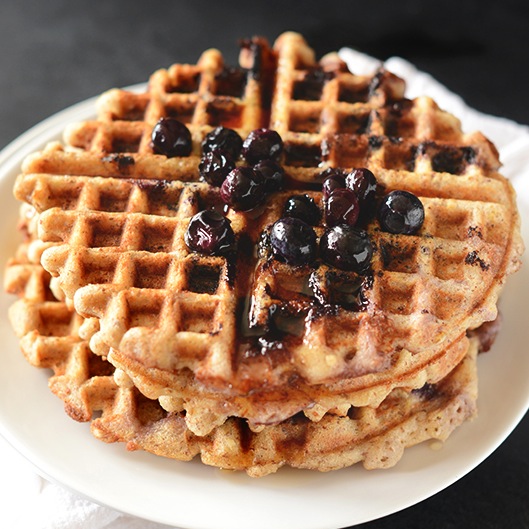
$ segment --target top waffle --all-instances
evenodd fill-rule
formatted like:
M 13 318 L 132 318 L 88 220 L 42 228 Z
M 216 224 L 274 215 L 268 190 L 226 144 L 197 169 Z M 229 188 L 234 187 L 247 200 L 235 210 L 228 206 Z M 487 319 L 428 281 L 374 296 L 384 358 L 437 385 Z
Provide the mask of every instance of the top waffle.
M 334 54 L 319 61 L 300 36 L 289 32 L 278 39 L 272 51 L 260 38 L 244 44 L 239 68 L 226 68 L 218 51 L 206 51 L 196 66 L 179 65 L 154 73 L 145 94 L 113 89 L 101 98 L 96 119 L 67 129 L 64 146 L 56 143 L 27 159 L 15 188 L 16 197 L 29 203 L 39 212 L 39 239 L 52 245 L 43 254 L 42 262 L 81 315 L 100 319 L 90 346 L 133 377 L 139 388 L 151 398 L 181 399 L 176 381 L 191 373 L 194 382 L 223 392 L 223 396 L 257 395 L 276 403 L 299 391 L 310 397 L 303 406 L 312 407 L 321 393 L 345 394 L 372 387 L 400 372 L 402 376 L 422 370 L 462 340 L 466 331 L 495 318 L 497 298 L 507 275 L 517 269 L 522 248 L 514 193 L 508 181 L 498 173 L 499 163 L 496 149 L 479 133 L 463 134 L 458 119 L 439 109 L 430 98 L 405 99 L 404 82 L 383 69 L 372 76 L 354 76 Z M 366 167 L 372 170 L 385 193 L 396 189 L 414 192 L 424 205 L 425 221 L 417 235 L 397 235 L 384 232 L 376 219 L 366 227 L 375 250 L 368 275 L 340 271 L 317 259 L 313 265 L 293 266 L 276 259 L 266 250 L 257 251 L 261 237 L 280 216 L 286 199 L 301 190 L 322 206 L 321 173 L 327 167 Z M 239 248 L 235 258 L 205 256 L 188 250 L 183 238 L 191 217 L 201 210 L 222 207 L 218 189 L 199 180 L 198 167 L 204 135 L 218 124 L 235 129 L 244 139 L 251 130 L 264 126 L 276 130 L 285 142 L 281 162 L 289 179 L 287 189 L 270 195 L 261 207 L 246 213 L 230 209 L 227 213 Z M 159 117 L 174 116 L 188 126 L 194 143 L 189 156 L 168 158 L 152 152 L 150 134 Z M 314 228 L 319 238 L 326 227 L 321 223 Z M 239 408 L 237 415 L 252 416 Z

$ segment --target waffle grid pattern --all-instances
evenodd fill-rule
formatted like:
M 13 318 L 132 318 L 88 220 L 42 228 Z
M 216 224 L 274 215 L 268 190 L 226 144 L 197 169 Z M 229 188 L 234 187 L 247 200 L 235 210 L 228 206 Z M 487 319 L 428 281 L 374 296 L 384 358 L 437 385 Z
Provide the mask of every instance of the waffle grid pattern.
M 205 51 L 196 65 L 174 65 L 166 70 L 159 70 L 150 77 L 148 94 L 138 94 L 115 89 L 109 91 L 101 97 L 98 106 L 98 120 L 83 124 L 81 128 L 71 127 L 66 135 L 66 140 L 72 146 L 96 153 L 152 155 L 153 151 L 150 139 L 151 131 L 161 117 L 173 117 L 186 124 L 192 133 L 193 151 L 191 155 L 200 158 L 201 152 L 201 143 L 206 132 L 221 124 L 232 128 L 245 135 L 252 130 L 261 126 L 262 116 L 262 90 L 259 82 L 243 68 L 226 68 L 222 55 L 216 50 Z M 271 68 L 265 62 L 271 60 L 271 56 L 266 55 L 266 50 L 258 48 L 253 60 L 265 63 L 262 68 Z
M 102 97 L 98 119 L 69 129 L 65 137 L 67 146 L 52 145 L 42 153 L 28 159 L 16 184 L 16 196 L 31 203 L 39 214 L 39 239 L 52 246 L 43 253 L 42 264 L 57 278 L 59 286 L 81 315 L 99 319 L 90 340 L 92 348 L 130 375 L 146 395 L 172 400 L 170 410 L 182 395 L 174 396 L 166 380 L 189 368 L 199 382 L 224 391 L 257 391 L 263 384 L 294 393 L 302 386 L 315 386 L 313 395 L 321 399 L 320 384 L 327 384 L 331 393 L 350 381 L 372 374 L 371 385 L 404 363 L 411 374 L 454 345 L 467 330 L 495 317 L 497 296 L 505 275 L 515 269 L 520 248 L 512 187 L 496 172 L 499 164 L 496 151 L 481 134 L 463 135 L 458 119 L 440 110 L 429 98 L 404 99 L 404 82 L 384 70 L 370 77 L 354 76 L 334 54 L 316 63 L 312 52 L 299 36 L 287 33 L 275 43 L 277 62 L 270 122 L 286 143 L 282 164 L 298 192 L 308 192 L 321 205 L 318 176 L 324 167 L 370 167 L 384 190 L 407 189 L 420 197 L 426 209 L 426 221 L 418 236 L 396 236 L 381 232 L 376 221 L 368 227 L 375 249 L 371 275 L 358 286 L 359 278 L 353 274 L 339 273 L 318 262 L 314 269 L 293 269 L 266 256 L 243 255 L 233 268 L 222 258 L 207 259 L 188 252 L 182 239 L 190 217 L 201 209 L 219 206 L 218 193 L 199 181 L 197 169 L 203 135 L 218 123 L 206 117 L 212 105 L 236 106 L 245 123 L 242 127 L 225 116 L 218 121 L 236 128 L 243 135 L 267 122 L 265 65 L 261 75 L 247 75 L 243 97 L 232 95 L 242 70 L 226 70 L 218 52 L 206 52 L 196 66 L 180 65 L 153 74 L 147 95 L 114 90 Z M 149 134 L 157 118 L 168 115 L 181 116 L 194 135 L 191 157 L 169 160 L 150 151 Z M 288 192 L 271 196 L 262 208 L 250 214 L 227 213 L 240 244 L 246 236 L 255 248 L 261 235 L 280 215 Z M 249 328 L 268 329 L 272 324 L 281 326 L 281 338 L 256 347 L 260 334 L 241 344 L 238 310 L 249 291 Z M 271 54 L 261 45 L 259 63 L 269 66 Z M 380 402 L 380 393 L 373 392 L 372 403 Z

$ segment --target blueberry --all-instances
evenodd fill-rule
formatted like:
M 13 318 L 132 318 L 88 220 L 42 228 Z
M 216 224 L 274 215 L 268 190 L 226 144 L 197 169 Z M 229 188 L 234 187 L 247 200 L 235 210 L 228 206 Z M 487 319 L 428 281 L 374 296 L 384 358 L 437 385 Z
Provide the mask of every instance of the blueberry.
M 202 143 L 202 148 L 204 154 L 217 149 L 231 156 L 233 160 L 236 160 L 239 156 L 242 146 L 242 139 L 237 132 L 231 129 L 220 126 L 208 133 Z
M 320 239 L 320 253 L 323 260 L 327 263 L 339 269 L 361 273 L 365 272 L 370 264 L 373 252 L 373 248 L 370 240 L 366 232 L 350 226 L 344 225 L 338 225 L 327 230 Z
M 279 157 L 283 149 L 283 143 L 281 137 L 276 131 L 262 128 L 252 131 L 245 140 L 242 147 L 242 156 L 251 164 L 255 164 L 263 160 L 277 160 Z
M 282 218 L 275 222 L 271 229 L 270 238 L 273 253 L 283 259 L 289 264 L 296 265 L 310 264 L 316 258 L 316 235 L 312 227 L 299 219 L 291 217 Z
M 342 171 L 339 169 L 330 168 L 321 173 L 319 177 L 323 177 L 322 189 L 323 195 L 324 200 L 329 196 L 334 189 L 343 188 L 346 186 L 345 181 L 345 177 Z
M 357 196 L 361 206 L 366 205 L 373 205 L 375 198 L 377 187 L 377 181 L 375 175 L 369 170 L 365 168 L 355 168 L 346 177 L 346 187 L 352 190 Z
M 254 208 L 264 200 L 265 196 L 265 181 L 262 175 L 253 170 L 251 167 L 237 167 L 230 172 L 222 184 L 220 191 L 221 197 L 223 201 L 237 211 L 246 211 Z
M 360 213 L 359 220 L 364 223 L 370 220 L 375 216 L 376 212 L 375 201 L 376 203 L 377 181 L 375 175 L 369 170 L 365 168 L 355 168 L 346 177 L 346 187 L 354 192 L 358 198 L 360 206 Z
M 213 210 L 205 210 L 198 213 L 191 218 L 186 232 L 184 238 L 186 244 L 190 250 L 207 255 L 225 255 L 229 253 L 234 249 L 235 241 L 235 236 L 230 224 L 229 220 L 219 213 Z
M 413 194 L 406 191 L 397 190 L 391 192 L 383 198 L 378 211 L 378 217 L 383 230 L 395 234 L 414 234 L 422 227 L 424 220 L 424 208 L 418 197 Z
M 262 160 L 253 166 L 253 169 L 264 177 L 265 181 L 266 191 L 271 192 L 278 191 L 283 187 L 285 174 L 283 168 L 277 163 L 271 160 Z
M 211 185 L 219 187 L 222 184 L 229 172 L 235 168 L 235 163 L 229 154 L 218 149 L 215 149 L 203 155 L 203 156 L 199 165 L 199 171 L 202 178 Z
M 348 189 L 342 188 L 338 188 L 332 191 L 325 202 L 325 224 L 330 227 L 340 224 L 346 224 L 351 226 L 355 225 L 358 219 L 360 210 L 358 198 L 355 193 Z
M 181 122 L 173 118 L 161 118 L 154 127 L 151 136 L 151 145 L 155 153 L 164 155 L 168 157 L 187 156 L 191 153 L 192 147 L 192 141 L 189 129 Z
M 319 208 L 313 199 L 307 195 L 293 195 L 286 201 L 283 212 L 285 217 L 294 217 L 304 221 L 308 224 L 313 226 L 317 224 L 322 216 Z

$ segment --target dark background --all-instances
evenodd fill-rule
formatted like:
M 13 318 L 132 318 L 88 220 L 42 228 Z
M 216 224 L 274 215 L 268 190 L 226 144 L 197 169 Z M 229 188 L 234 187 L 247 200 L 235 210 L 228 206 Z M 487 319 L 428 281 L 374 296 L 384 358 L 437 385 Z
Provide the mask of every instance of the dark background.
M 238 38 L 261 34 L 273 41 L 285 29 L 302 32 L 318 55 L 349 45 L 382 59 L 398 54 L 431 74 L 479 110 L 529 124 L 529 2 L 504 0 L 498 1 L 421 2 L 416 0 L 370 1 L 237 1 L 211 2 L 200 0 L 178 2 L 166 0 L 134 1 L 0 0 L 0 149 L 31 126 L 53 113 L 114 86 L 124 86 L 146 81 L 151 72 L 174 62 L 194 62 L 207 46 L 222 49 L 228 63 L 236 63 Z M 505 443 L 489 458 L 466 477 L 436 496 L 402 512 L 358 527 L 369 529 L 529 528 L 529 417 L 526 418 Z

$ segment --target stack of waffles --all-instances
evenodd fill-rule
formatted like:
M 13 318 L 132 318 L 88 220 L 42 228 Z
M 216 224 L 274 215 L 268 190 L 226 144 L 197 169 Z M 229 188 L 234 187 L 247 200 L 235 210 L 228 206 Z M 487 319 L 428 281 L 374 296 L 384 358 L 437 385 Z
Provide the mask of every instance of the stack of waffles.
M 498 298 L 507 276 L 519 267 L 522 248 L 514 191 L 499 171 L 498 152 L 481 133 L 464 134 L 457 118 L 441 110 L 430 98 L 405 99 L 405 82 L 383 69 L 370 76 L 353 75 L 335 53 L 318 60 L 300 35 L 286 32 L 271 47 L 260 37 L 242 43 L 239 67 L 227 67 L 217 49 L 205 51 L 196 65 L 175 65 L 153 74 L 144 93 L 114 89 L 100 96 L 96 119 L 67 127 L 63 143 L 53 143 L 26 159 L 15 185 L 15 196 L 22 201 L 20 227 L 25 239 L 6 269 L 6 290 L 19 296 L 9 314 L 26 359 L 33 365 L 51 369 L 50 389 L 64 401 L 66 412 L 78 421 L 90 421 L 93 434 L 106 442 L 124 441 L 128 447 L 184 461 L 199 455 L 206 464 L 263 477 L 284 465 L 327 471 L 362 462 L 367 469 L 394 466 L 407 447 L 429 439 L 446 439 L 457 426 L 475 415 L 477 394 L 476 355 L 494 333 Z M 375 217 L 366 227 L 374 249 L 368 274 L 339 270 L 319 259 L 309 265 L 293 266 L 259 249 L 263 234 L 282 214 L 285 203 L 293 194 L 305 193 L 322 207 L 322 173 L 329 168 L 349 169 L 370 168 L 384 192 L 406 190 L 420 198 L 426 215 L 421 229 L 413 235 L 387 233 Z M 197 254 L 186 245 L 184 236 L 191 218 L 200 211 L 222 207 L 219 189 L 201 180 L 199 168 L 205 136 L 218 126 L 234 129 L 244 139 L 257 128 L 277 130 L 285 145 L 280 161 L 287 177 L 285 188 L 270 194 L 262 205 L 252 211 L 223 210 L 235 234 L 237 251 L 231 256 Z M 172 117 L 185 124 L 192 135 L 190 155 L 169 157 L 154 152 L 150 134 L 160 119 Z M 323 220 L 314 229 L 319 238 L 326 228 Z

